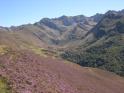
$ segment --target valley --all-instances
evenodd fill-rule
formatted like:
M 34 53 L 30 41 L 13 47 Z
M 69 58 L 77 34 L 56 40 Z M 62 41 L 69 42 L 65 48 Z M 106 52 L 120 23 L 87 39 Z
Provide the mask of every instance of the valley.
M 0 93 L 123 93 L 124 89 L 124 29 L 124 10 L 119 11 L 109 11 L 104 14 L 97 13 L 96 15 L 89 17 L 83 15 L 73 16 L 63 16 L 56 18 L 44 18 L 39 21 L 32 24 L 27 24 L 18 26 L 4 27 L 0 26 Z

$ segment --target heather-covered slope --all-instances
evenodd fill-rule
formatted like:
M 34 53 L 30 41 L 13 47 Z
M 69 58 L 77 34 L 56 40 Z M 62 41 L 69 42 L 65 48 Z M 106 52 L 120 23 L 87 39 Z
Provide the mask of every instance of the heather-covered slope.
M 1 52 L 0 57 L 0 76 L 5 77 L 9 85 L 10 92 L 1 92 L 3 93 L 13 93 L 123 93 L 124 89 L 124 79 L 112 73 L 97 69 L 93 68 L 83 68 L 75 64 L 68 62 L 64 61 L 61 59 L 57 59 L 53 57 L 49 56 L 41 56 L 37 55 L 32 52 L 28 51 L 13 51 L 9 49 L 2 49 L 7 51 L 5 53 Z M 7 91 L 9 91 L 8 89 L 7 87 Z M 1 87 L 0 90 L 1 91 Z

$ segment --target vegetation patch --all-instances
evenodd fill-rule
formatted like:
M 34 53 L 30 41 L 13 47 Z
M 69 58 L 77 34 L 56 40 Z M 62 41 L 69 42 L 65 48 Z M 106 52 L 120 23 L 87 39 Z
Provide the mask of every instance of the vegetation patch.
M 0 45 L 0 55 L 2 55 L 6 54 L 9 50 L 7 46 L 5 45 Z
M 11 89 L 6 79 L 2 77 L 0 77 L 0 93 L 12 93 Z
M 67 51 L 64 53 L 60 55 L 63 57 L 63 58 L 78 64 L 82 66 L 90 67 L 94 67 L 99 68 L 113 72 L 122 76 L 124 76 L 124 46 L 122 42 L 119 42 L 118 38 L 110 40 L 109 41 L 104 43 L 105 44 L 94 46 L 90 48 L 85 51 L 80 51 L 76 52 L 72 51 Z
M 46 55 L 43 48 L 33 47 L 35 46 L 30 46 L 30 49 L 35 53 L 41 56 L 46 57 L 48 56 Z
M 54 59 L 58 56 L 57 52 L 45 49 L 40 47 L 33 46 L 29 45 L 31 46 L 28 46 L 28 49 L 32 50 L 34 53 L 44 57 L 46 57 L 50 56 Z

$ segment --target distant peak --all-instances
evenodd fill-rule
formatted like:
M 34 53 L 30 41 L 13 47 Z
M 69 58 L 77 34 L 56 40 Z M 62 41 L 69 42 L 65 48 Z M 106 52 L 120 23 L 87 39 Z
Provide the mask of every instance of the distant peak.
M 65 15 L 62 16 L 58 18 L 63 20 L 64 19 L 68 19 L 69 17 Z
M 113 10 L 108 10 L 110 11 L 106 12 L 106 15 L 111 14 L 118 14 L 118 12 Z
M 44 18 L 39 21 L 49 21 L 51 19 L 49 18 Z

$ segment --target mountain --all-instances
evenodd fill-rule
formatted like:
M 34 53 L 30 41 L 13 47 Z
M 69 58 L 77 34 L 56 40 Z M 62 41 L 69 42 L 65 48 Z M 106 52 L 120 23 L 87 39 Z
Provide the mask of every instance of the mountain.
M 58 18 L 48 19 L 50 18 L 44 18 L 38 22 L 37 22 L 33 24 L 29 24 L 18 26 L 13 26 L 9 28 L 4 27 L 0 27 L 0 30 L 1 34 L 7 33 L 6 40 L 8 37 L 9 39 L 5 42 L 7 42 L 12 39 L 9 38 L 11 36 L 16 41 L 12 41 L 13 43 L 15 42 L 16 44 L 14 45 L 18 45 L 19 42 L 27 43 L 31 44 L 30 43 L 34 45 L 41 46 L 41 45 L 46 47 L 51 46 L 59 46 L 63 47 L 70 44 L 71 43 L 77 41 L 75 40 L 79 40 L 85 36 L 87 32 L 91 30 L 97 23 L 99 19 L 100 19 L 102 15 L 98 14 L 97 15 L 90 17 L 86 17 L 82 15 L 74 16 L 62 16 Z M 3 34 L 2 36 L 4 36 Z
M 45 18 L 38 22 L 34 24 L 35 26 L 40 27 L 40 28 L 45 30 L 50 31 L 49 34 L 52 38 L 53 39 L 50 39 L 52 44 L 61 45 L 61 46 L 65 45 L 64 46 L 70 42 L 72 42 L 76 40 L 78 40 L 85 36 L 85 34 L 95 26 L 97 22 L 93 20 L 93 18 L 82 16 L 84 15 L 80 15 L 78 16 L 72 16 L 74 17 L 70 16 L 69 17 L 67 16 L 62 16 L 58 18 L 51 19 L 47 18 Z
M 100 68 L 106 70 L 117 73 L 118 74 L 122 76 L 124 76 L 124 61 L 123 56 L 124 52 L 124 13 L 120 11 L 119 12 L 115 11 L 108 11 L 98 23 L 93 29 L 88 32 L 85 38 L 87 38 L 87 39 L 92 37 L 93 38 L 88 40 L 90 41 L 85 42 L 85 47 L 83 43 L 76 47 L 76 49 L 65 51 L 64 55 L 63 53 L 62 56 L 62 57 L 74 62 L 75 62 L 83 66 L 94 67 Z
M 33 24 L 27 24 L 19 26 L 4 27 L 0 27 L 0 93 L 123 93 L 124 89 L 124 57 L 123 59 L 124 53 L 124 10 L 120 11 L 109 11 L 105 14 L 97 14 L 91 17 L 87 17 L 83 15 L 73 16 L 63 16 L 56 18 L 44 18 L 37 22 Z
M 108 11 L 105 15 L 103 19 L 102 18 L 102 22 L 101 22 L 97 25 L 98 26 L 93 29 L 95 31 L 93 31 L 98 39 L 99 38 L 100 38 L 105 35 L 111 35 L 121 33 L 123 33 L 123 29 L 124 31 L 123 26 L 124 18 L 124 14 L 119 13 L 115 11 Z

